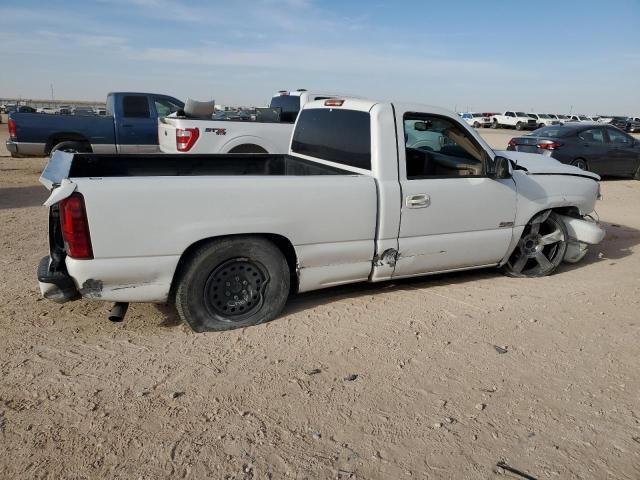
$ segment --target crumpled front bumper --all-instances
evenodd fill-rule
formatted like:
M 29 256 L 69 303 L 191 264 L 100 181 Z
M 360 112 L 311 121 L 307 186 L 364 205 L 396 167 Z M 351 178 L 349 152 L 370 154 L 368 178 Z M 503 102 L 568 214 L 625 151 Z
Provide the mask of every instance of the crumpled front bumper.
M 63 303 L 81 298 L 74 281 L 66 272 L 60 271 L 53 271 L 51 268 L 51 261 L 49 256 L 41 258 L 38 268 L 37 274 L 40 290 L 43 297 L 58 303 Z
M 578 218 L 560 215 L 560 217 L 566 227 L 569 238 L 564 260 L 569 263 L 574 263 L 578 262 L 586 255 L 589 245 L 595 245 L 600 243 L 605 237 L 605 230 L 594 220 L 588 217 Z

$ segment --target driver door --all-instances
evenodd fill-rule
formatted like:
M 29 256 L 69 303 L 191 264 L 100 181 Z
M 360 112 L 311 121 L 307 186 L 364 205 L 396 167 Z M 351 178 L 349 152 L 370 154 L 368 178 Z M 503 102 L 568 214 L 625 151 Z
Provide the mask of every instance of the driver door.
M 513 179 L 492 179 L 485 174 L 486 164 L 494 155 L 492 151 L 481 144 L 470 131 L 451 118 L 425 112 L 399 112 L 403 120 L 398 122 L 399 167 L 402 201 L 399 240 L 399 255 L 393 276 L 397 278 L 435 272 L 498 264 L 505 255 L 510 244 L 516 209 L 516 189 Z

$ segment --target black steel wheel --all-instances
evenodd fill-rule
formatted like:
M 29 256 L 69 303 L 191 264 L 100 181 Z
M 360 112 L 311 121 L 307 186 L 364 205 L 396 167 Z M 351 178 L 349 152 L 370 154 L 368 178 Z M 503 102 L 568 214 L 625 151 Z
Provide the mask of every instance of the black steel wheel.
M 197 332 L 227 330 L 255 325 L 275 318 L 284 306 L 290 290 L 290 271 L 286 260 L 278 247 L 264 238 L 254 237 L 231 237 L 215 240 L 201 247 L 190 255 L 180 269 L 175 297 L 176 307 L 181 318 Z
M 566 252 L 568 241 L 568 234 L 564 224 L 557 214 L 549 211 L 536 216 L 527 224 L 519 241 L 508 261 L 503 267 L 503 272 L 509 276 L 518 277 L 539 277 L 548 275 L 554 272 L 562 262 Z

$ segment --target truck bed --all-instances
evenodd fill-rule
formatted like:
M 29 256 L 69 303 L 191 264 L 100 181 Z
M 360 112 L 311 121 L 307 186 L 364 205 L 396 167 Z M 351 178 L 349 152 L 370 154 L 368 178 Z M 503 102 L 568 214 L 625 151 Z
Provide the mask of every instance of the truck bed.
M 126 155 L 98 154 L 73 154 L 57 151 L 52 157 L 43 172 L 42 177 L 49 184 L 59 184 L 65 178 L 102 177 L 197 176 L 251 175 L 274 176 L 337 175 L 353 175 L 352 172 L 302 159 L 294 156 L 277 154 L 197 154 L 193 155 L 181 154 L 168 155 L 158 154 L 130 154 Z

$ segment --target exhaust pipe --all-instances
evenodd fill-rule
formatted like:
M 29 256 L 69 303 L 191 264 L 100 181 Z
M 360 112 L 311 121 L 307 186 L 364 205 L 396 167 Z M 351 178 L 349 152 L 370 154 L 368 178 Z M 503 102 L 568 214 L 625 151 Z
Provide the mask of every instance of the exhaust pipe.
M 129 303 L 127 302 L 116 302 L 113 306 L 108 315 L 108 319 L 113 322 L 119 322 L 123 321 L 128 309 Z

